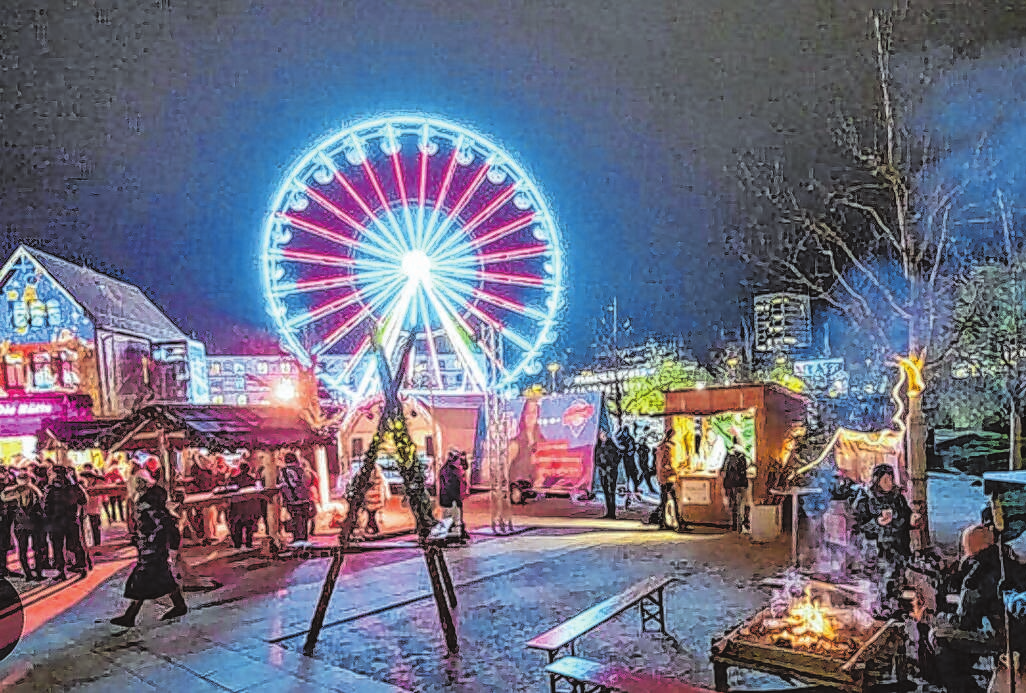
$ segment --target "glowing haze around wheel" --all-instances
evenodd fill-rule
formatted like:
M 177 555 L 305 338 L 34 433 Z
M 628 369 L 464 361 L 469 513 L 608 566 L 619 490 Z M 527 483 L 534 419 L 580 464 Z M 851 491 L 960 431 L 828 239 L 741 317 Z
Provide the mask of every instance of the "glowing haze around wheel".
M 521 376 L 540 373 L 540 350 L 554 339 L 554 324 L 562 299 L 563 264 L 560 233 L 543 195 L 521 166 L 490 140 L 460 125 L 431 117 L 403 114 L 359 122 L 329 137 L 303 156 L 282 182 L 265 223 L 263 269 L 266 298 L 284 346 L 305 364 L 329 355 L 346 355 L 342 369 L 320 375 L 337 394 L 357 400 L 375 388 L 377 374 L 369 333 L 376 328 L 389 354 L 409 332 L 417 335 L 413 362 L 424 364 L 430 389 L 444 389 L 442 358 L 454 359 L 462 376 L 460 390 L 508 387 Z M 498 382 L 489 382 L 486 360 L 499 361 L 479 336 L 486 326 L 493 328 L 501 341 L 503 356 Z

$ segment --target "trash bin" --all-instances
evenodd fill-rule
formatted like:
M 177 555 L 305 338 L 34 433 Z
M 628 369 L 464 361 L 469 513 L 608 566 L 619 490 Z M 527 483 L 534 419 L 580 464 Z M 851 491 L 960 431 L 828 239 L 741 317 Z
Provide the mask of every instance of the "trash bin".
M 764 543 L 776 540 L 782 531 L 781 505 L 754 505 L 751 511 L 751 538 L 753 542 Z

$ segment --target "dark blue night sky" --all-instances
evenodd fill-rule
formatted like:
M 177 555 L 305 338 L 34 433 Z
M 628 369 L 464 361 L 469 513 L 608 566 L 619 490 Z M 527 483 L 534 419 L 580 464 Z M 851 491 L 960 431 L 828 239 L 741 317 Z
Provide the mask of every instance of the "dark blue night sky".
M 735 217 L 735 186 L 730 173 L 738 152 L 752 147 L 778 150 L 798 160 L 814 159 L 834 101 L 858 111 L 865 78 L 866 2 L 850 2 L 842 9 L 812 0 L 742 0 L 702 3 L 624 1 L 534 2 L 192 2 L 174 0 L 105 11 L 92 4 L 39 16 L 40 3 L 12 2 L 3 9 L 4 145 L 0 249 L 8 253 L 22 240 L 114 273 L 141 286 L 187 331 L 195 331 L 214 353 L 273 345 L 258 272 L 262 221 L 281 176 L 306 149 L 344 124 L 381 112 L 421 110 L 464 122 L 515 154 L 547 194 L 564 234 L 569 285 L 561 345 L 582 354 L 592 340 L 589 323 L 615 294 L 639 333 L 679 334 L 734 319 L 743 269 L 726 253 L 722 231 Z

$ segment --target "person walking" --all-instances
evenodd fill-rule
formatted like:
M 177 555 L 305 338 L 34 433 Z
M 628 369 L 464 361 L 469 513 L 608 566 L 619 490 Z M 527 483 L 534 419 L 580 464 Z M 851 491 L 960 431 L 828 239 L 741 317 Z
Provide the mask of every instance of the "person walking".
M 673 457 L 673 442 L 674 430 L 671 428 L 666 430 L 662 440 L 656 448 L 655 455 L 655 472 L 660 488 L 660 503 L 656 510 L 656 520 L 661 529 L 669 529 L 666 520 L 666 508 L 671 496 L 673 499 L 679 531 L 686 531 L 689 527 L 682 517 L 682 508 L 676 493 L 675 484 L 677 480 L 677 472 Z
M 464 478 L 466 456 L 453 448 L 448 455 L 445 463 L 439 471 L 439 505 L 449 510 L 452 523 L 451 529 L 457 529 L 461 539 L 466 539 L 467 534 L 463 516 L 463 500 L 465 496 L 466 484 Z
M 13 506 L 8 502 L 2 500 L 3 493 L 8 489 L 15 487 L 15 480 L 10 470 L 4 465 L 0 464 L 0 578 L 13 577 L 22 577 L 8 571 L 7 566 L 8 554 L 14 546 L 12 530 L 13 516 Z
M 58 573 L 53 579 L 57 581 L 67 580 L 66 569 L 65 548 L 73 554 L 75 563 L 69 569 L 84 578 L 86 574 L 86 558 L 81 539 L 81 527 L 79 519 L 79 508 L 87 504 L 86 494 L 78 484 L 73 482 L 71 469 L 62 465 L 54 465 L 49 469 L 50 481 L 43 495 L 43 504 L 48 533 L 53 553 L 53 567 Z
M 648 429 L 639 432 L 636 425 L 635 432 L 635 436 L 637 451 L 637 458 L 639 473 L 651 493 L 655 494 L 656 490 L 653 485 L 652 480 L 655 474 L 651 451 L 648 445 Z
M 91 532 L 92 546 L 97 547 L 101 545 L 101 524 L 102 496 L 89 491 L 90 487 L 94 487 L 104 483 L 103 477 L 94 470 L 92 464 L 85 463 L 79 476 L 85 488 L 87 499 L 85 507 L 85 513 Z
M 40 521 L 34 525 L 33 530 L 32 544 L 36 567 L 40 570 L 52 570 L 51 552 L 48 537 L 48 525 L 44 511 L 40 516 Z M 44 499 L 46 490 L 49 485 L 49 478 L 48 466 L 33 462 L 28 466 L 28 477 L 31 483 L 39 489 Z
M 594 452 L 594 465 L 597 471 L 604 498 L 606 509 L 603 519 L 615 519 L 616 503 L 616 486 L 619 464 L 619 451 L 607 432 L 600 428 L 598 432 L 598 440 Z
M 727 455 L 721 471 L 723 489 L 727 497 L 731 518 L 731 530 L 741 533 L 745 528 L 745 519 L 742 514 L 742 508 L 749 483 L 747 474 L 748 462 L 740 436 L 735 432 L 733 436 L 733 444 Z
M 188 611 L 183 595 L 170 567 L 170 551 L 180 549 L 181 537 L 178 528 L 178 521 L 167 508 L 167 492 L 155 482 L 152 475 L 146 470 L 141 470 L 136 477 L 137 496 L 133 505 L 136 516 L 133 541 L 138 552 L 138 559 L 125 585 L 124 597 L 130 600 L 130 605 L 123 615 L 110 619 L 112 624 L 128 628 L 133 627 L 145 600 L 154 600 L 166 596 L 170 596 L 173 607 L 161 616 L 162 621 L 184 616 Z
M 104 499 L 104 506 L 107 514 L 108 526 L 115 522 L 125 520 L 123 498 L 118 492 L 107 495 Z M 124 484 L 125 480 L 119 468 L 119 464 L 112 454 L 108 459 L 106 467 L 106 473 L 104 476 L 104 483 L 109 485 Z
M 278 486 L 281 490 L 281 495 L 287 511 L 291 517 L 291 531 L 293 535 L 293 541 L 307 541 L 312 507 L 310 491 L 311 479 L 304 469 L 297 455 L 289 451 L 284 458 L 285 466 L 279 471 Z
M 194 464 L 192 472 L 192 483 L 195 493 L 211 493 L 218 485 L 216 471 L 216 464 L 214 460 L 197 452 L 194 459 Z M 197 511 L 202 523 L 203 538 L 200 544 L 207 546 L 217 542 L 217 521 L 218 509 L 216 505 L 210 505 Z
M 370 534 L 380 534 L 380 527 L 378 521 L 378 513 L 384 510 L 391 495 L 389 485 L 380 466 L 375 463 L 364 498 L 364 509 L 367 513 L 366 532 Z
M 43 494 L 33 482 L 28 470 L 16 470 L 15 475 L 15 484 L 4 489 L 0 498 L 10 510 L 13 529 L 17 544 L 19 558 L 25 581 L 41 581 L 45 579 L 42 570 L 41 560 L 48 554 L 42 544 L 36 542 L 42 533 L 44 537 L 46 532 L 40 532 L 40 528 L 44 526 Z M 29 546 L 31 540 L 35 566 L 31 566 L 29 558 Z
M 616 442 L 619 449 L 620 460 L 626 476 L 625 487 L 626 496 L 625 503 L 625 510 L 629 505 L 632 493 L 636 500 L 640 502 L 640 474 L 636 460 L 637 444 L 629 429 L 625 426 L 619 431 Z
M 258 521 L 262 514 L 261 498 L 253 497 L 234 501 L 230 504 L 228 512 L 228 520 L 232 542 L 235 548 L 241 548 L 244 543 L 247 548 L 253 548 L 253 536 Z M 232 483 L 238 486 L 239 490 L 256 487 L 256 478 L 250 473 L 250 466 L 248 462 L 241 462 L 238 473 L 232 479 Z

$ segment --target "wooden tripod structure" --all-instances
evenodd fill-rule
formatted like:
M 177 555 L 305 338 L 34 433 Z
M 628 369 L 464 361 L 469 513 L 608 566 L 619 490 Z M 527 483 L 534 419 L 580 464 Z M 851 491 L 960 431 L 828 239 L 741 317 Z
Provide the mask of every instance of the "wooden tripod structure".
M 396 448 L 400 472 L 404 480 L 406 495 L 416 523 L 418 537 L 424 553 L 443 632 L 449 653 L 458 652 L 458 642 L 452 611 L 457 605 L 455 590 L 440 545 L 429 541 L 430 532 L 438 523 L 433 514 L 433 506 L 427 491 L 423 470 L 417 460 L 415 446 L 409 434 L 399 395 L 399 389 L 405 377 L 409 354 L 413 346 L 412 334 L 400 348 L 398 361 L 394 374 L 381 345 L 377 342 L 378 367 L 384 393 L 384 408 L 376 431 L 364 456 L 362 465 L 348 492 L 348 510 L 339 533 L 338 546 L 334 548 L 330 565 L 304 646 L 304 654 L 311 656 L 318 640 L 328 606 L 344 561 L 376 462 L 380 447 L 386 436 L 390 435 Z

